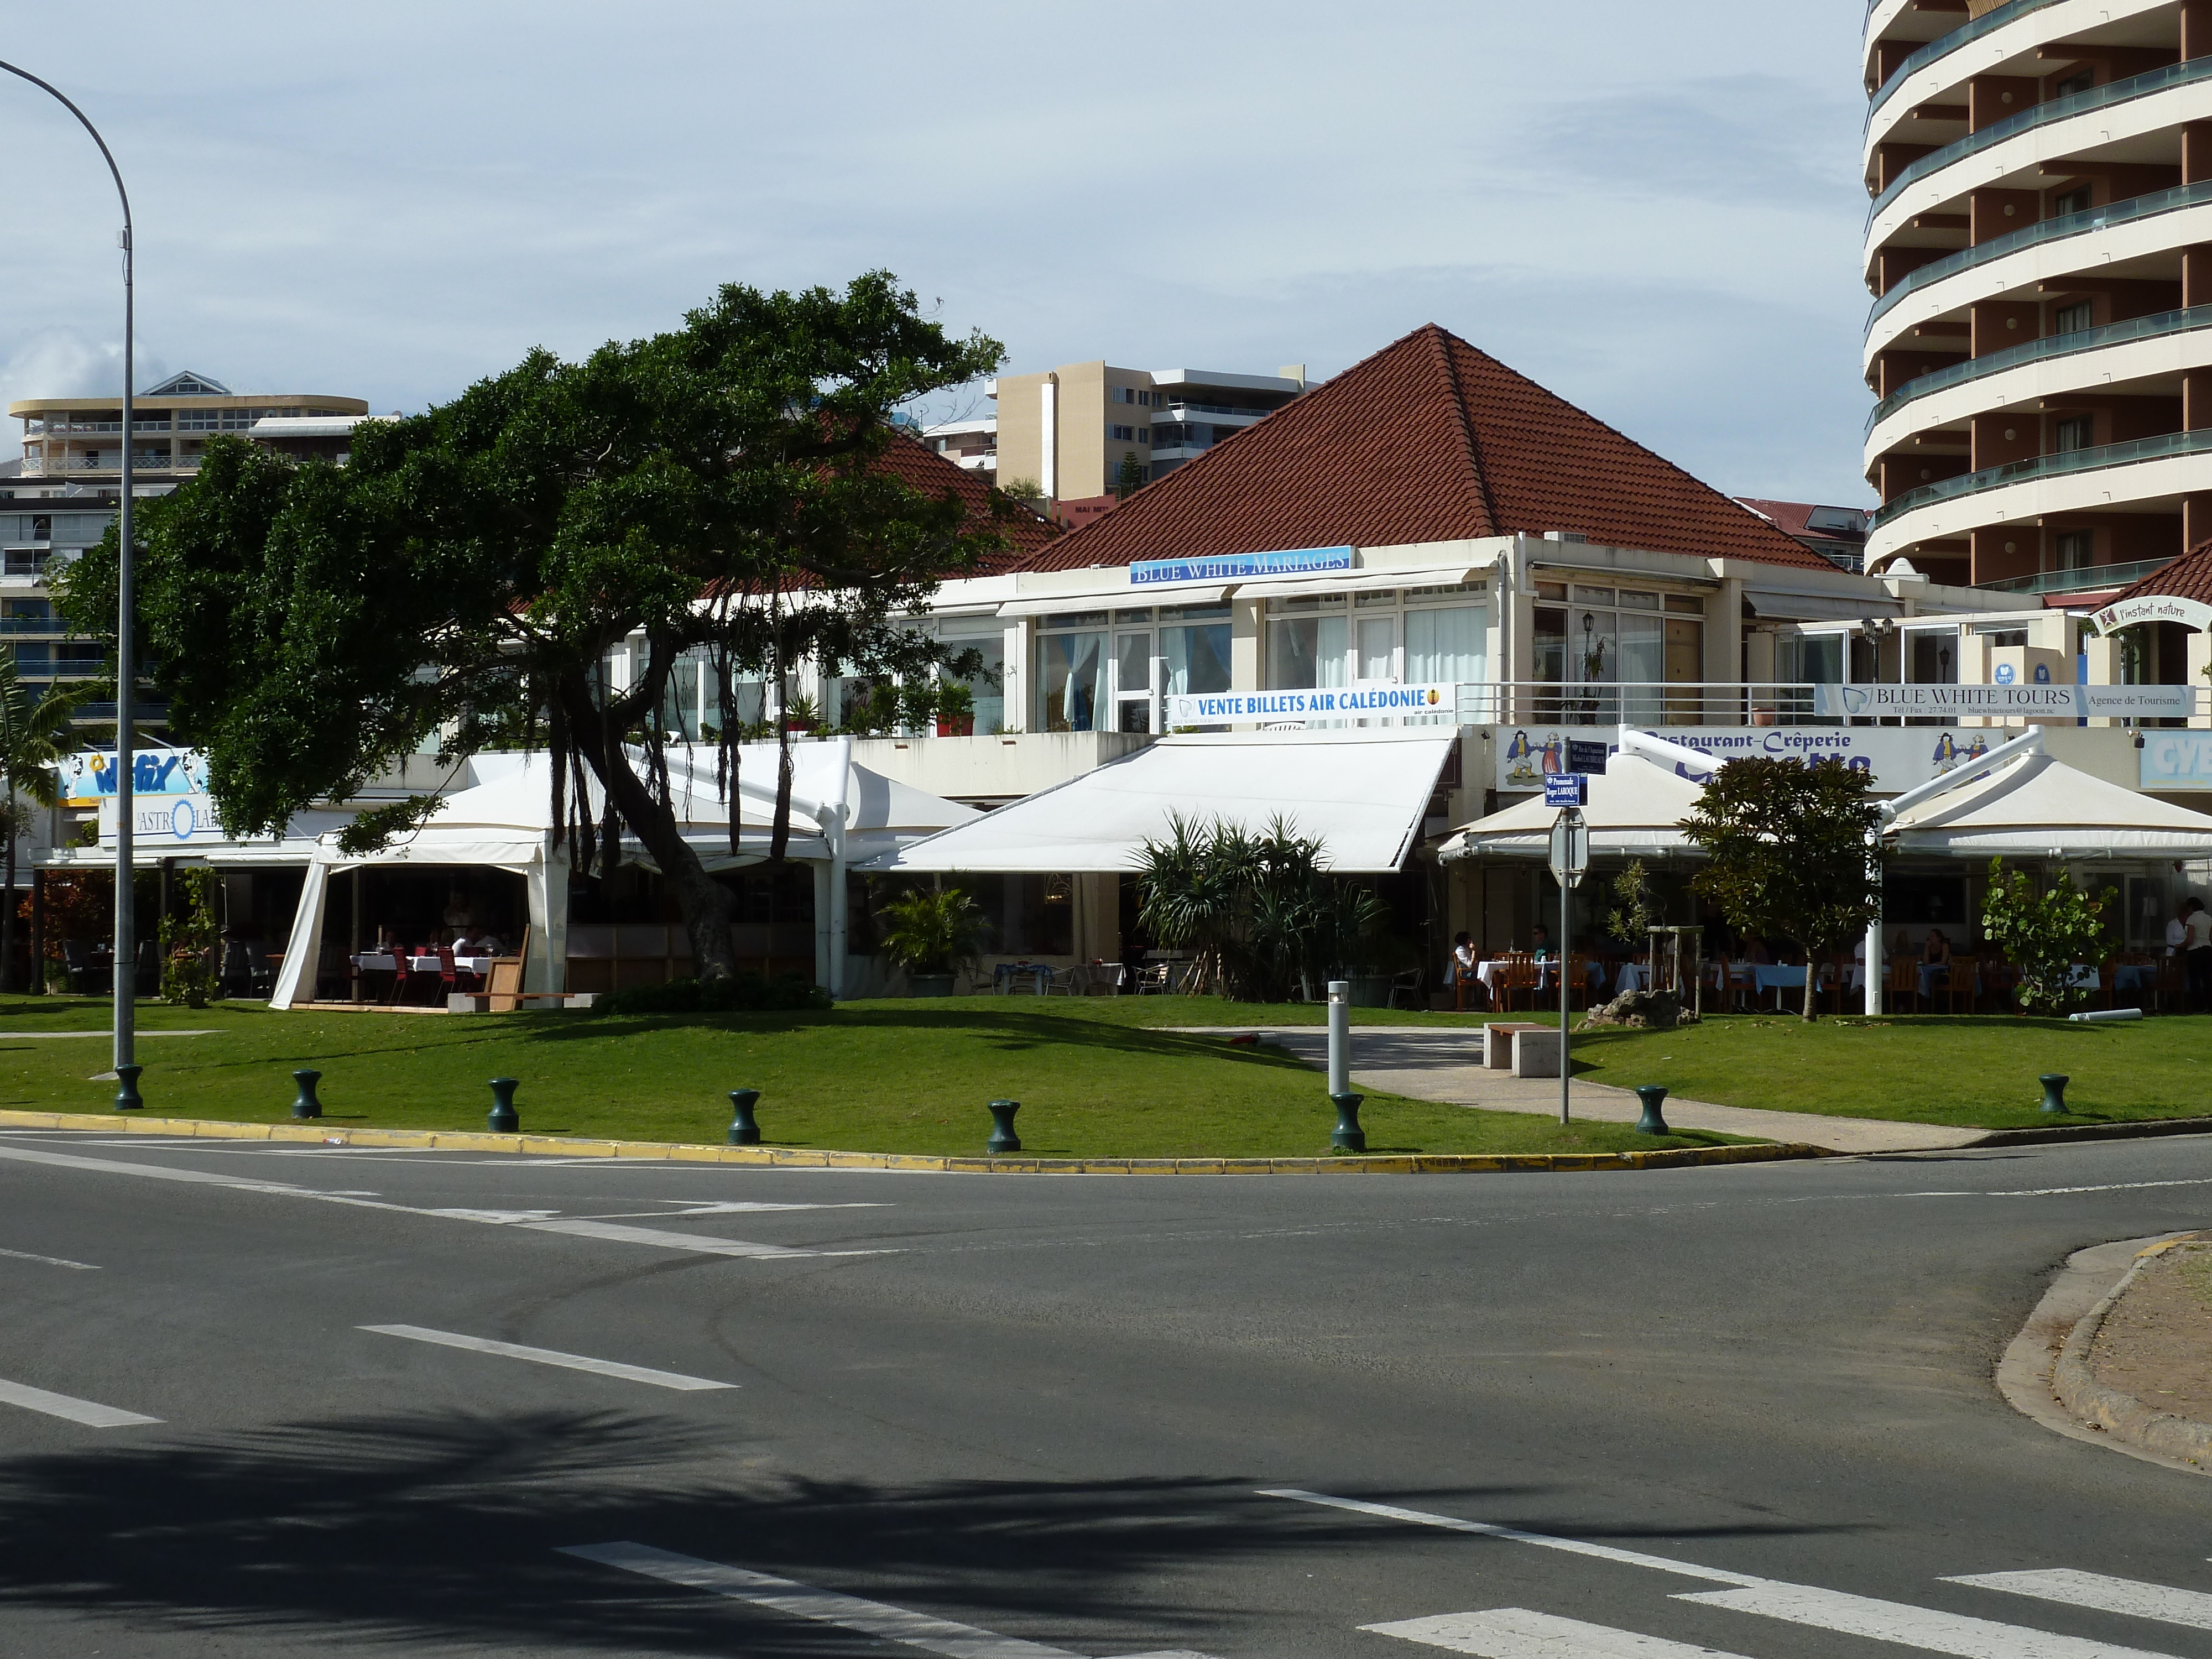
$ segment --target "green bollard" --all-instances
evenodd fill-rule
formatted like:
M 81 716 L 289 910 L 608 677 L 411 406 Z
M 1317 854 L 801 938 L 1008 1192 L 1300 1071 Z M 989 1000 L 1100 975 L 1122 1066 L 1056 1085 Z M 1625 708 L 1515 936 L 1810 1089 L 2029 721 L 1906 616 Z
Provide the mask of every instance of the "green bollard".
M 2039 1074 L 2039 1079 L 2045 1092 L 2039 1109 L 2046 1114 L 2065 1115 L 2069 1110 L 2065 1103 L 2063 1091 L 2071 1076 L 2058 1074 Z
M 116 1067 L 116 1074 L 120 1085 L 113 1102 L 113 1109 L 122 1111 L 143 1109 L 144 1103 L 138 1089 L 138 1080 L 144 1068 L 141 1065 L 132 1064 Z
M 729 1144 L 738 1146 L 754 1146 L 762 1143 L 762 1133 L 756 1119 L 755 1109 L 762 1091 L 750 1088 L 729 1092 L 729 1098 L 733 1107 L 733 1116 L 727 1135 Z
M 1366 1139 L 1358 1120 L 1358 1110 L 1364 1096 L 1356 1092 L 1337 1092 L 1328 1097 L 1338 1110 L 1338 1121 L 1329 1139 L 1332 1149 L 1356 1152 L 1366 1152 Z
M 322 1074 L 318 1070 L 302 1069 L 292 1073 L 297 1085 L 297 1093 L 291 1108 L 291 1116 L 295 1119 L 320 1119 L 324 1109 L 316 1094 L 316 1086 Z
M 1012 1120 L 1019 1109 L 1019 1102 L 1000 1099 L 989 1102 L 987 1106 L 994 1120 L 994 1130 L 987 1144 L 987 1152 L 994 1155 L 1023 1150 Z
M 492 1133 L 519 1133 L 519 1115 L 514 1103 L 514 1094 L 519 1085 L 519 1079 L 503 1077 L 489 1079 L 489 1085 L 495 1095 L 495 1106 L 488 1116 L 488 1129 Z
M 1633 1088 L 1642 1104 L 1642 1113 L 1634 1127 L 1636 1133 L 1665 1136 L 1673 1133 L 1662 1116 L 1662 1104 L 1668 1091 L 1664 1085 L 1639 1085 Z

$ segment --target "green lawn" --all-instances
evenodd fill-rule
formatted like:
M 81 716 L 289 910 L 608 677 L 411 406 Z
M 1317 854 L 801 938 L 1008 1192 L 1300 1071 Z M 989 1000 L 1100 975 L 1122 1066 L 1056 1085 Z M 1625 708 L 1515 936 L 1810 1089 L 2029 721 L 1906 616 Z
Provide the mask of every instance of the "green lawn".
M 1668 1032 L 1597 1030 L 1577 1035 L 1577 1076 L 1620 1087 L 1656 1083 L 1685 1097 L 1742 1107 L 1996 1128 L 2048 1126 L 2212 1114 L 2212 1018 L 2171 1017 L 2123 1024 L 2088 1024 L 1999 1016 L 1823 1018 L 1809 1027 L 1796 1017 L 1731 1016 Z M 2038 1109 L 2042 1073 L 2068 1074 L 2069 1116 L 2045 1115 Z
M 1268 1157 L 1325 1153 L 1334 1119 L 1319 1074 L 1280 1054 L 1158 1029 L 1158 1025 L 1289 1024 L 1289 1012 L 1188 1000 L 984 998 L 853 1003 L 826 1013 L 610 1018 L 574 1013 L 451 1017 L 370 1013 L 273 1013 L 256 1004 L 193 1011 L 142 1005 L 141 1030 L 214 1027 L 213 1036 L 145 1038 L 139 1048 L 149 1115 L 269 1121 L 288 1117 L 295 1067 L 322 1071 L 321 1097 L 333 1125 L 480 1129 L 491 1100 L 484 1080 L 505 1073 L 522 1079 L 516 1103 L 527 1133 L 701 1142 L 723 1139 L 732 1088 L 761 1088 L 760 1119 L 769 1145 L 930 1154 L 980 1154 L 991 1125 L 983 1103 L 997 1096 L 1023 1102 L 1018 1125 L 1028 1155 L 1092 1157 Z M 1718 1135 L 1638 1136 L 1623 1125 L 1582 1124 L 1565 1132 L 1543 1116 L 1485 1112 L 1376 1094 L 1362 1110 L 1370 1151 L 1455 1153 L 1611 1152 L 1721 1143 Z M 115 1085 L 89 1080 L 109 1064 L 101 1040 L 10 1037 L 9 1031 L 106 1030 L 105 1002 L 69 998 L 0 998 L 0 1108 L 104 1111 Z

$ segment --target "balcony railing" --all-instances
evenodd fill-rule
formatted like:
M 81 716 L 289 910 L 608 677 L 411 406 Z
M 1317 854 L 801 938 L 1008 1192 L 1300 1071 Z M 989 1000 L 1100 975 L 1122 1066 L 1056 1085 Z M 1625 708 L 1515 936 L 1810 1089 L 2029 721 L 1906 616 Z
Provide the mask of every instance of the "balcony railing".
M 1936 172 L 2027 131 L 2100 108 L 2138 99 L 2176 86 L 2212 78 L 2212 57 L 2199 57 L 2048 101 L 2004 118 L 1914 161 L 1872 202 L 1869 215 L 1869 224 L 1904 189 Z M 1975 187 L 1984 187 L 1989 181 L 1977 179 Z
M 2089 592 L 2126 586 L 2160 570 L 2172 562 L 2171 557 L 2120 564 L 2096 565 L 1984 583 L 1976 586 L 1992 591 L 2036 594 Z
M 1180 401 L 1171 398 L 1166 406 L 1155 406 L 1155 419 L 1178 420 L 1186 413 L 1238 417 L 1256 421 L 1274 411 L 1267 409 L 1244 408 Z
M 1870 128 L 1872 118 L 1908 77 L 1952 52 L 1994 31 L 2055 3 L 2058 0 L 2009 0 L 1912 52 L 1874 94 L 1869 104 L 1867 124 Z
M 1815 687 L 1802 683 L 1751 683 L 1514 681 L 1461 683 L 1453 720 L 1459 724 L 1605 726 L 1837 724 L 1814 720 Z M 1407 723 L 1443 723 L 1443 716 L 1413 716 Z
M 2212 304 L 2125 320 L 2093 329 L 2045 337 L 1934 371 L 1908 381 L 1876 405 L 1865 423 L 1869 435 L 1877 424 L 1915 400 L 1954 386 L 2025 365 L 2134 341 L 2212 328 Z
M 2078 450 L 2062 452 L 1984 469 L 1918 487 L 1883 505 L 1874 514 L 1872 526 L 1878 527 L 1908 512 L 1939 501 L 2024 482 L 2191 454 L 2212 453 L 2212 428 Z
M 1869 327 L 1907 295 L 1944 278 L 2008 256 L 2031 246 L 2185 209 L 2212 201 L 2212 179 L 2168 189 L 2074 214 L 2058 216 L 1947 255 L 1908 272 L 1890 291 L 1875 301 L 1869 313 Z

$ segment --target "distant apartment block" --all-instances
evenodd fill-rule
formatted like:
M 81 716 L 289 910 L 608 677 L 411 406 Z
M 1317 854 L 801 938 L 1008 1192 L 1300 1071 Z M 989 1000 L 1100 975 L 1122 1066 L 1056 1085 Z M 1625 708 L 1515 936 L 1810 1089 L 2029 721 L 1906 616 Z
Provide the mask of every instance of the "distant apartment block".
M 1001 376 L 986 386 L 998 410 L 994 416 L 927 428 L 925 441 L 955 463 L 1006 482 L 1033 480 L 1054 501 L 1080 501 L 1103 496 L 1115 489 L 1127 464 L 1146 482 L 1157 479 L 1288 404 L 1307 388 L 1304 365 L 1286 365 L 1271 376 L 1185 368 L 1148 370 L 1120 368 L 1097 360 L 1030 374 Z

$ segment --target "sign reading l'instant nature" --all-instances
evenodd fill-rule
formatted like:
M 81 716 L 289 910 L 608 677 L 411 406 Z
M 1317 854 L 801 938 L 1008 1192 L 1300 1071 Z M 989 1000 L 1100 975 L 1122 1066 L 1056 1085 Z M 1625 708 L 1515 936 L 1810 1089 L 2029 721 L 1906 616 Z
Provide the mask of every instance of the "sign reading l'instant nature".
M 2100 635 L 2142 623 L 2172 622 L 2199 631 L 2212 630 L 2212 606 L 2194 599 L 2169 595 L 2148 595 L 2102 607 L 2093 614 L 2092 620 Z
M 1820 718 L 1993 718 L 2008 720 L 2069 720 L 2085 718 L 2185 718 L 2193 711 L 2194 690 L 2186 685 L 2093 685 L 2033 683 L 1988 684 L 1822 684 L 1816 687 L 1814 713 Z
M 1211 581 L 1228 581 L 1266 576 L 1328 573 L 1352 569 L 1356 552 L 1351 545 L 1186 558 L 1139 561 L 1129 566 L 1132 586 Z
M 1168 699 L 1168 725 L 1172 727 L 1255 723 L 1334 721 L 1428 716 L 1456 717 L 1456 684 L 1376 684 L 1331 689 L 1170 696 Z

